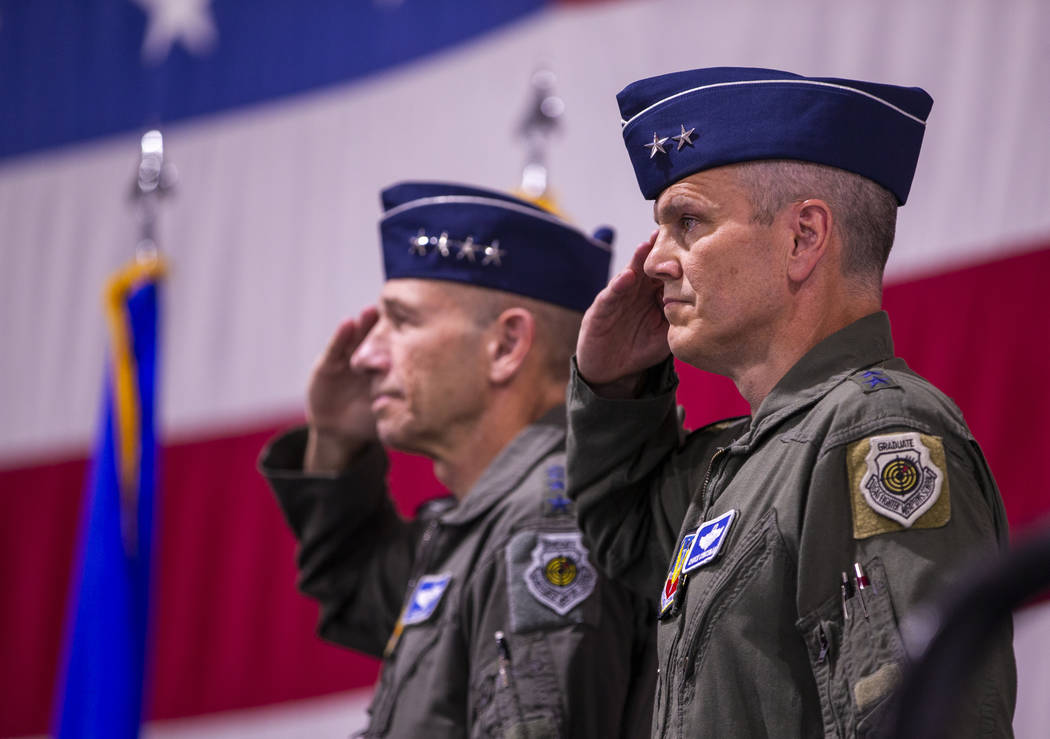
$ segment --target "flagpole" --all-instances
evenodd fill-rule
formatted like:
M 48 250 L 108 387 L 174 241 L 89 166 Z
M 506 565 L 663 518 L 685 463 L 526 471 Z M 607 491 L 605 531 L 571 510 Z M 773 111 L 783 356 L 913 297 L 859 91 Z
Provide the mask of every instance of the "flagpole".
M 164 159 L 163 138 L 159 131 L 148 131 L 141 139 L 139 165 L 132 192 L 141 219 L 134 257 L 108 279 L 102 295 L 109 334 L 109 358 L 104 379 L 102 411 L 90 475 L 87 483 L 67 629 L 65 652 L 56 701 L 53 734 L 61 739 L 87 737 L 138 738 L 147 680 L 154 518 L 158 478 L 157 469 L 156 377 L 160 358 L 159 318 L 161 309 L 158 285 L 166 270 L 155 241 L 159 199 L 172 191 L 176 171 Z

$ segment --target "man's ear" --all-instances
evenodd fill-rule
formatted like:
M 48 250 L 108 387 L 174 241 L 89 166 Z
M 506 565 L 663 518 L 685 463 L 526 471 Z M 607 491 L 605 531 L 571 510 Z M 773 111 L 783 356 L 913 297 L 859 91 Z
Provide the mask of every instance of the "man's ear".
M 795 205 L 791 212 L 792 221 L 791 226 L 794 232 L 794 244 L 788 256 L 787 271 L 789 279 L 795 283 L 802 283 L 808 278 L 828 250 L 831 243 L 833 220 L 832 211 L 825 201 L 818 199 L 809 199 Z
M 527 356 L 533 345 L 535 334 L 535 319 L 531 313 L 523 308 L 515 307 L 503 311 L 491 327 L 491 334 L 487 348 L 490 362 L 489 369 L 489 379 L 496 384 L 503 384 L 510 381 L 521 369 Z

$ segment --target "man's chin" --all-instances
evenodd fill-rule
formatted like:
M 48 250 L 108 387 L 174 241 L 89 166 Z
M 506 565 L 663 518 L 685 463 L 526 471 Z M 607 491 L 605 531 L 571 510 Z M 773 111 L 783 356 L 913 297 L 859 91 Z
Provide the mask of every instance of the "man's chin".
M 427 456 L 426 452 L 417 435 L 403 425 L 380 421 L 377 424 L 377 434 L 380 441 L 385 447 L 403 453 Z
M 718 374 L 724 374 L 717 355 L 701 342 L 694 332 L 690 332 L 688 328 L 671 326 L 668 331 L 668 344 L 672 354 L 679 361 L 702 370 Z

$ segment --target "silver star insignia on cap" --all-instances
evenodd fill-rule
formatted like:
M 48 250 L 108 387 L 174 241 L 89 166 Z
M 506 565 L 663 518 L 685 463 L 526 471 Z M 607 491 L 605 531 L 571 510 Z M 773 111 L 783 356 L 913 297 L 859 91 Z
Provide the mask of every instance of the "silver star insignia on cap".
M 442 257 L 448 257 L 450 254 L 450 250 L 449 245 L 450 241 L 447 233 L 443 231 L 437 241 L 436 245 L 439 252 Z
M 484 248 L 484 256 L 482 262 L 483 265 L 487 265 L 492 264 L 496 266 L 501 266 L 501 258 L 506 255 L 506 251 L 499 249 L 499 241 L 493 241 L 492 244 Z
M 457 260 L 466 259 L 471 262 L 475 262 L 477 249 L 472 236 L 469 236 L 459 244 L 459 250 L 456 257 Z
M 681 131 L 680 135 L 674 136 L 672 138 L 677 144 L 677 150 L 681 150 L 684 145 L 693 146 L 692 136 L 695 131 L 695 127 L 686 131 L 683 124 L 681 126 Z
M 667 154 L 663 145 L 668 139 L 668 137 L 659 138 L 657 133 L 654 131 L 652 143 L 643 144 L 645 147 L 650 149 L 650 159 L 652 159 L 656 154 L 658 152 Z
M 426 249 L 430 242 L 430 238 L 426 235 L 424 230 L 420 229 L 418 235 L 410 239 L 410 253 L 416 255 L 425 256 L 427 252 Z

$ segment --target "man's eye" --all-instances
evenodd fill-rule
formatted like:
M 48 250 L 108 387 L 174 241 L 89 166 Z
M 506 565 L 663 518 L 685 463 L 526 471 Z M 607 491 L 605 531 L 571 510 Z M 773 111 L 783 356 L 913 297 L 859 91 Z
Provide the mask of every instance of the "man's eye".
M 696 226 L 700 224 L 700 220 L 691 216 L 682 216 L 679 221 L 680 228 L 685 232 L 687 232 Z

